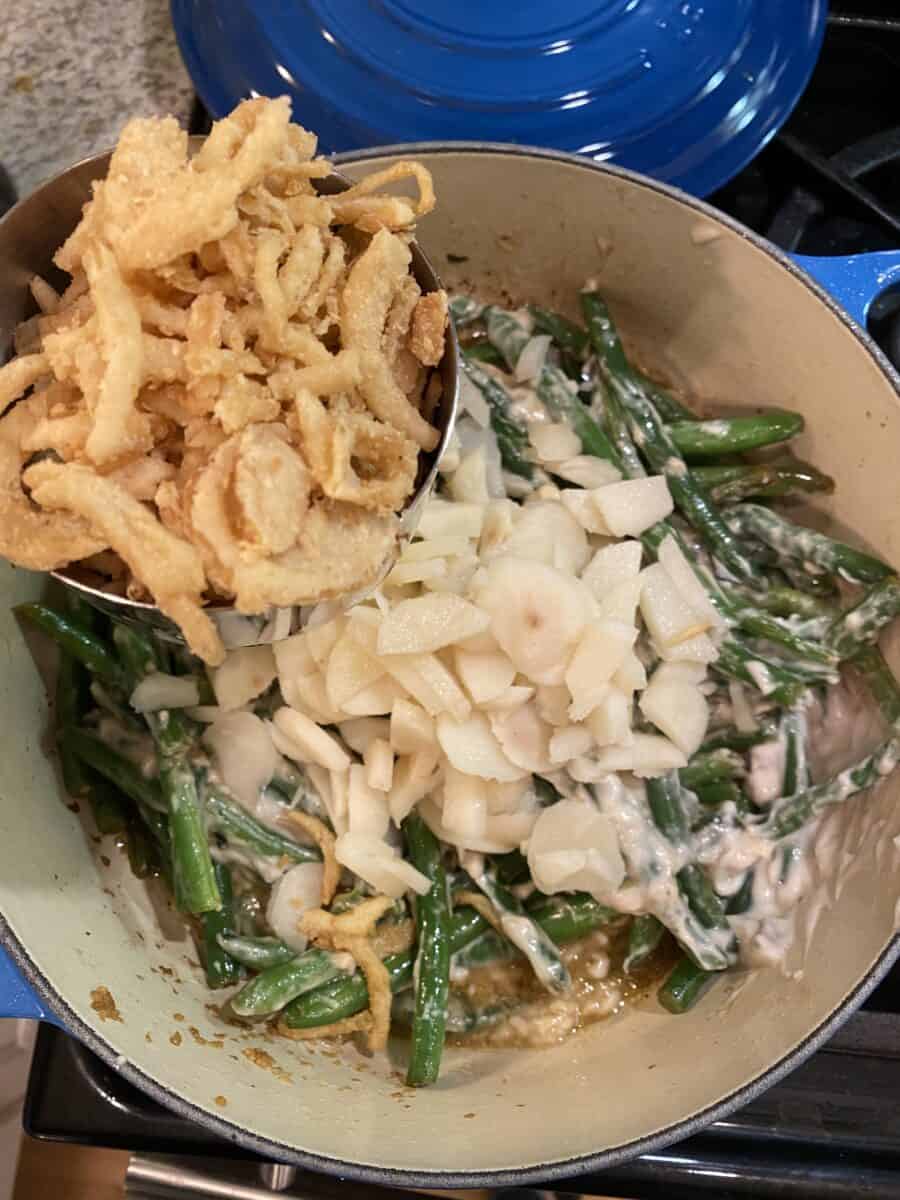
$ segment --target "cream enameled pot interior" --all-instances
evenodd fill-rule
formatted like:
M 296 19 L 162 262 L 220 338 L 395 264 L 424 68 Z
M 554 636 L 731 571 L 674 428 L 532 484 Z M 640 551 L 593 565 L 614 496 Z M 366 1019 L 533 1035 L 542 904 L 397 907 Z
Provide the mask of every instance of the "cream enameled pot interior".
M 368 1168 L 444 1176 L 435 1183 L 471 1182 L 477 1173 L 527 1171 L 545 1179 L 555 1165 L 619 1149 L 682 1125 L 758 1079 L 814 1034 L 859 986 L 893 938 L 900 865 L 892 840 L 900 830 L 900 777 L 851 805 L 841 819 L 844 847 L 855 853 L 833 905 L 820 907 L 809 951 L 796 978 L 769 972 L 733 977 L 684 1018 L 669 1017 L 650 1002 L 549 1052 L 449 1052 L 439 1086 L 416 1094 L 402 1087 L 403 1048 L 389 1060 L 366 1059 L 353 1048 L 317 1050 L 228 1026 L 216 1016 L 190 944 L 172 928 L 161 932 L 142 885 L 130 879 L 116 852 L 93 844 L 80 817 L 62 806 L 53 766 L 44 753 L 49 712 L 31 652 L 8 608 L 40 592 L 42 579 L 4 567 L 0 579 L 0 698 L 4 743 L 0 766 L 0 908 L 15 938 L 60 998 L 132 1073 L 220 1123 L 220 1132 L 278 1144 L 268 1150 L 343 1172 Z M 798 451 L 836 478 L 835 518 L 894 563 L 900 563 L 900 411 L 893 385 L 871 353 L 819 295 L 760 247 L 692 204 L 638 180 L 560 159 L 520 153 L 449 151 L 418 154 L 434 172 L 440 208 L 422 224 L 420 240 L 446 284 L 571 309 L 584 278 L 595 275 L 639 356 L 710 402 L 733 408 L 775 404 L 803 411 L 809 424 Z M 121 1020 L 101 1019 L 92 1006 L 91 990 L 104 986 L 112 993 Z M 353 175 L 385 161 L 372 158 L 349 165 Z

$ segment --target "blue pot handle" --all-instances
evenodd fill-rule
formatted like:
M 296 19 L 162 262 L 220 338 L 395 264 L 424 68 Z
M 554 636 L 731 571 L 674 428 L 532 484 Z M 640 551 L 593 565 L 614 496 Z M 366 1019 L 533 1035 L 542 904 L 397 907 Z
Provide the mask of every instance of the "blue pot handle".
M 861 327 L 865 328 L 868 312 L 874 299 L 891 285 L 900 283 L 900 251 L 884 251 L 851 256 L 821 257 L 793 255 L 793 261 L 828 291 L 831 295 Z
M 44 1004 L 21 974 L 6 950 L 0 945 L 0 1017 L 19 1019 L 24 1018 L 49 1021 L 55 1024 L 60 1024 L 57 1018 Z
M 856 322 L 864 328 L 868 311 L 874 299 L 889 286 L 900 281 L 900 251 L 886 251 L 846 257 L 819 257 L 796 255 L 792 256 L 795 263 L 822 285 Z M 0 945 L 0 1017 L 41 1019 L 59 1023 L 21 975 L 4 949 Z

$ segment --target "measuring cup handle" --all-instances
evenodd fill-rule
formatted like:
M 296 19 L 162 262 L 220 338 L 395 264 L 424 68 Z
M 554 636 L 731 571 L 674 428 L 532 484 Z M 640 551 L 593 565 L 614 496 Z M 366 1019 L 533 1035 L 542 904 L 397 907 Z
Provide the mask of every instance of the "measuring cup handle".
M 792 255 L 793 261 L 828 291 L 831 295 L 859 325 L 865 328 L 869 308 L 876 297 L 887 288 L 900 281 L 900 251 L 884 251 L 850 256 L 823 257 Z
M 5 1018 L 46 1020 L 59 1025 L 58 1020 L 34 991 L 22 975 L 6 949 L 0 945 L 0 1019 Z

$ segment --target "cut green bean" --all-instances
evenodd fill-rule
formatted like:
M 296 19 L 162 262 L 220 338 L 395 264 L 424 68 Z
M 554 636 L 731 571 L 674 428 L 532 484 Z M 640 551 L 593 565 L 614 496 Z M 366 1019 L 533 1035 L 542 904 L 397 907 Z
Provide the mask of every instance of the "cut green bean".
M 738 811 L 743 811 L 746 806 L 746 798 L 741 788 L 732 780 L 726 779 L 704 785 L 695 789 L 695 794 L 699 803 L 705 808 L 717 808 L 729 803 L 734 804 Z
M 755 537 L 782 557 L 813 565 L 823 572 L 839 575 L 851 583 L 874 583 L 894 574 L 890 567 L 878 559 L 812 529 L 794 524 L 773 510 L 754 504 L 742 504 L 729 509 L 726 518 L 728 526 L 735 534 Z
M 729 927 L 725 915 L 725 909 L 720 897 L 716 894 L 704 870 L 699 865 L 692 863 L 682 868 L 677 875 L 679 888 L 689 903 L 692 911 L 699 921 L 708 929 L 727 930 Z
M 203 914 L 202 925 L 205 973 L 208 986 L 214 989 L 234 984 L 243 976 L 242 965 L 227 952 L 220 939 L 233 935 L 235 926 L 231 872 L 227 864 L 215 863 L 214 868 L 215 877 L 221 899 L 221 907 L 216 911 L 208 911 Z
M 469 296 L 458 294 L 451 298 L 449 304 L 450 317 L 457 328 L 462 328 L 479 320 L 485 307 Z
M 220 933 L 217 937 L 218 943 L 229 956 L 242 965 L 256 971 L 262 972 L 268 968 L 280 966 L 290 962 L 298 956 L 298 952 L 277 938 L 268 936 L 260 937 L 243 936 L 234 934 L 224 935 Z
M 666 478 L 675 504 L 705 542 L 712 553 L 739 579 L 750 579 L 754 573 L 753 566 L 709 498 L 695 479 L 659 417 L 646 388 L 628 367 L 606 305 L 595 292 L 585 291 L 581 293 L 582 307 L 592 344 L 603 368 L 608 385 L 620 399 L 628 417 L 633 439 L 638 449 L 654 470 Z
M 129 864 L 132 874 L 139 879 L 145 879 L 155 874 L 162 873 L 158 847 L 146 825 L 135 812 L 131 811 L 126 816 L 126 841 Z
M 801 708 L 785 711 L 781 719 L 781 734 L 785 748 L 782 787 L 782 796 L 791 796 L 807 787 L 810 781 L 807 763 L 807 723 L 805 713 Z
M 298 843 L 260 823 L 235 801 L 220 787 L 207 785 L 204 789 L 203 798 L 209 830 L 226 836 L 228 841 L 247 848 L 253 854 L 276 859 L 284 857 L 298 863 L 320 861 L 321 854 L 317 846 Z
M 630 973 L 645 964 L 659 946 L 666 929 L 657 918 L 650 914 L 642 914 L 635 917 L 630 925 L 628 945 L 623 967 L 625 973 Z
M 802 664 L 795 662 L 788 664 L 756 653 L 752 648 L 732 637 L 724 640 L 720 647 L 718 657 L 710 668 L 717 674 L 749 684 L 781 705 L 789 707 L 796 703 L 813 682 L 827 682 L 831 673 L 827 671 L 823 679 L 821 671 L 812 673 L 806 672 L 801 674 Z
M 677 847 L 684 843 L 688 835 L 689 827 L 684 808 L 682 790 L 678 772 L 673 770 L 662 776 L 648 780 L 646 786 L 647 801 L 656 826 L 668 841 Z
M 751 745 L 758 744 L 756 740 L 749 741 L 744 745 L 732 746 L 734 731 L 729 731 L 729 744 L 709 747 L 708 743 L 696 754 L 688 766 L 678 771 L 678 777 L 682 787 L 692 790 L 724 780 L 730 780 L 744 773 L 744 763 L 734 749 L 745 749 Z M 761 735 L 758 740 L 766 740 Z
M 258 1018 L 279 1012 L 298 997 L 319 988 L 340 976 L 346 977 L 347 973 L 337 966 L 332 955 L 326 951 L 313 948 L 305 951 L 287 962 L 267 968 L 246 984 L 231 1000 L 231 1007 L 236 1015 L 246 1018 Z
M 716 973 L 703 970 L 694 963 L 689 957 L 685 956 L 673 969 L 657 993 L 659 1003 L 669 1012 L 676 1015 L 689 1011 L 697 1002 L 716 977 Z
M 900 720 L 900 685 L 877 646 L 867 646 L 858 652 L 851 661 L 853 666 L 863 678 L 877 703 L 882 716 L 889 725 L 896 725 Z
M 750 869 L 746 873 L 740 886 L 736 892 L 726 900 L 725 912 L 729 915 L 739 915 L 748 911 L 752 904 L 755 874 L 755 869 Z
M 64 731 L 61 740 L 79 759 L 105 778 L 128 797 L 153 809 L 166 809 L 158 781 L 146 777 L 134 763 L 119 754 L 98 737 L 83 730 L 71 729 Z
M 182 757 L 162 755 L 160 762 L 160 786 L 168 804 L 170 832 L 172 847 L 172 866 L 177 896 L 185 911 L 198 915 L 222 907 L 193 770 Z
M 560 349 L 578 360 L 584 360 L 590 349 L 588 334 L 585 330 L 562 315 L 532 304 L 529 308 L 533 321 L 535 332 L 549 335 Z
M 47 635 L 71 656 L 82 663 L 94 674 L 107 679 L 117 680 L 119 676 L 119 666 L 105 641 L 89 629 L 81 625 L 73 618 L 45 605 L 37 603 L 24 603 L 15 607 L 16 614 Z
M 496 437 L 503 467 L 507 471 L 529 480 L 533 478 L 534 467 L 527 457 L 529 442 L 527 431 L 510 416 L 511 398 L 501 383 L 463 355 L 463 368 L 470 381 L 482 394 L 490 409 L 491 426 Z
M 791 460 L 784 463 L 774 462 L 693 467 L 694 473 L 700 484 L 718 505 L 728 505 L 741 502 L 751 497 L 767 499 L 785 499 L 798 495 L 834 492 L 834 480 L 811 466 L 798 460 Z
M 416 932 L 415 998 L 410 1055 L 406 1080 L 408 1086 L 424 1086 L 435 1082 L 438 1078 L 444 1043 L 449 989 L 450 953 L 450 913 L 449 891 L 441 858 L 441 844 L 415 810 L 403 824 L 410 861 L 431 883 L 429 891 L 415 898 Z
M 857 603 L 839 616 L 826 633 L 826 642 L 841 659 L 850 657 L 865 645 L 875 642 L 886 625 L 900 614 L 900 583 L 896 576 L 889 576 L 873 585 Z
M 483 363 L 502 368 L 504 365 L 504 361 L 499 351 L 489 341 L 483 340 L 481 341 L 468 343 L 463 348 L 466 358 L 471 362 Z
M 716 458 L 729 454 L 739 454 L 786 441 L 802 432 L 805 422 L 800 414 L 783 410 L 774 409 L 760 414 L 707 420 L 681 421 L 667 426 L 668 434 L 680 452 L 687 458 Z
M 361 1011 L 368 1004 L 368 992 L 364 977 L 357 975 L 334 981 L 296 1000 L 283 1011 L 282 1019 L 289 1028 L 311 1028 L 337 1021 Z M 620 915 L 600 904 L 591 897 L 583 894 L 541 896 L 540 901 L 526 906 L 531 917 L 559 945 L 582 937 Z M 488 922 L 472 908 L 463 907 L 454 911 L 450 924 L 449 945 L 452 956 L 490 929 Z M 384 960 L 392 992 L 396 993 L 409 986 L 412 979 L 414 957 L 411 951 L 390 956 Z
M 571 979 L 553 940 L 527 912 L 521 902 L 500 884 L 492 872 L 485 870 L 476 876 L 474 881 L 490 901 L 497 913 L 503 934 L 520 950 L 532 967 L 538 980 L 550 991 L 562 993 L 571 987 Z
M 761 720 L 757 729 L 748 731 L 740 731 L 732 727 L 725 727 L 715 730 L 708 734 L 693 761 L 695 764 L 704 759 L 707 755 L 719 750 L 730 750 L 736 752 L 743 752 L 753 747 L 776 737 L 777 731 L 774 725 L 769 719 Z M 685 783 L 683 773 L 692 771 L 690 766 L 679 773 L 683 783 L 690 788 L 691 783 Z M 741 760 L 737 757 L 737 764 L 742 767 Z M 720 776 L 727 779 L 732 776 Z
M 894 770 L 900 755 L 900 737 L 895 731 L 871 753 L 828 780 L 790 796 L 784 796 L 774 802 L 765 821 L 761 827 L 761 832 L 780 839 L 793 833 L 827 808 L 839 804 L 876 783 Z
M 98 833 L 102 836 L 124 833 L 128 827 L 128 813 L 121 792 L 103 777 L 96 776 L 92 779 L 88 777 L 88 789 L 86 795 Z
M 826 599 L 784 586 L 773 586 L 767 590 L 731 589 L 736 600 L 741 600 L 748 606 L 754 606 L 776 616 L 784 618 L 800 617 L 810 621 L 835 618 L 836 613 L 834 605 Z

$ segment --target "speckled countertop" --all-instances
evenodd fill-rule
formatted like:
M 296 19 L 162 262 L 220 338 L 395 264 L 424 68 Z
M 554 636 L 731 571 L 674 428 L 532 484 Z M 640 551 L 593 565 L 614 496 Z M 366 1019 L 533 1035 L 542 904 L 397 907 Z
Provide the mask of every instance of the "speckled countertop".
M 128 116 L 171 113 L 186 122 L 192 106 L 193 90 L 179 54 L 170 19 L 168 0 L 0 0 L 0 161 L 19 196 L 25 195 L 44 179 L 78 159 L 112 145 Z

